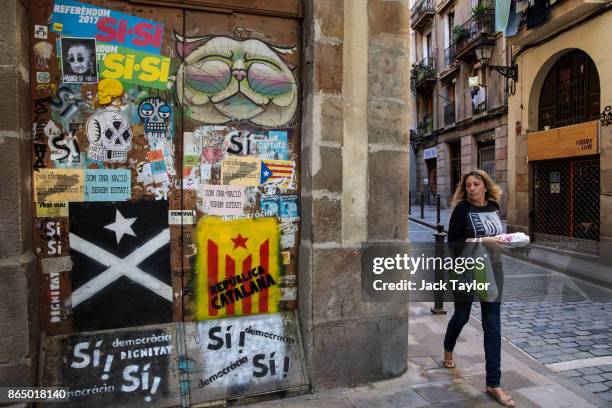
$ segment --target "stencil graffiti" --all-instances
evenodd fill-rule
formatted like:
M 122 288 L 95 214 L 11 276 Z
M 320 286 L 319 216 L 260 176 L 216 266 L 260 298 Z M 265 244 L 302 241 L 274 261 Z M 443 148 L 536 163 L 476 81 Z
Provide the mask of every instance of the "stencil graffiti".
M 197 257 L 196 278 L 197 318 L 202 319 L 245 314 L 267 313 L 279 310 L 280 290 L 277 284 L 280 280 L 279 241 L 278 223 L 275 218 L 243 219 L 231 221 L 223 221 L 216 217 L 204 217 L 199 220 L 196 229 Z
M 67 249 L 66 241 L 67 227 L 61 219 L 52 219 L 42 223 L 45 245 L 44 250 L 44 254 L 51 256 L 60 256 L 66 253 Z
M 48 143 L 51 150 L 51 160 L 60 162 L 61 163 L 67 163 L 80 162 L 80 152 L 78 146 L 76 137 L 74 134 L 74 129 L 67 134 L 60 131 L 60 130 L 54 122 L 50 120 L 44 128 L 44 132 L 48 139 Z M 76 127 L 78 131 L 78 124 Z
M 46 167 L 45 162 L 45 155 L 47 151 L 47 143 L 45 143 L 45 129 L 49 111 L 48 108 L 48 102 L 47 98 L 36 98 L 33 102 L 34 115 L 33 136 L 33 151 L 35 158 L 34 169 L 38 169 Z
M 41 302 L 41 309 L 44 313 L 40 316 L 46 316 L 48 323 L 56 326 L 66 320 L 70 313 L 69 307 L 66 306 L 64 301 L 69 290 L 68 285 L 69 280 L 66 275 L 72 268 L 72 263 L 69 256 L 61 256 L 63 257 L 47 258 L 41 259 L 41 265 L 43 273 L 42 280 L 42 290 L 47 294 L 47 298 Z
M 143 100 L 138 107 L 138 114 L 142 121 L 144 126 L 145 135 L 151 140 L 158 140 L 163 138 L 167 138 L 169 127 L 169 120 L 171 113 L 171 108 L 163 99 L 156 97 L 150 97 Z
M 173 325 L 163 325 L 158 327 L 140 329 L 118 330 L 59 336 L 47 340 L 46 347 L 49 353 L 44 365 L 43 382 L 47 385 L 59 385 L 67 387 L 71 406 L 101 407 L 106 406 L 120 407 L 143 406 L 179 406 L 174 360 L 176 353 L 176 335 Z
M 293 313 L 273 313 L 264 315 L 220 319 L 201 322 L 186 327 L 187 353 L 192 358 L 190 374 L 190 393 L 193 399 L 204 401 L 227 398 L 286 388 L 302 384 L 305 380 L 301 363 L 296 320 Z
M 94 203 L 78 205 L 70 204 L 70 246 L 76 274 L 72 274 L 72 304 L 74 311 L 75 328 L 93 330 L 169 322 L 172 317 L 172 293 L 169 262 L 170 244 L 170 234 L 167 222 L 168 205 L 166 201 L 148 201 L 135 203 Z
M 121 113 L 114 111 L 103 111 L 95 114 L 88 119 L 86 126 L 88 139 L 90 143 L 88 150 L 89 159 L 108 162 L 120 162 L 125 163 L 127 160 L 127 153 L 132 147 L 132 141 L 133 135 L 129 125 L 128 119 Z
M 228 140 L 227 147 L 227 153 L 234 155 L 241 155 L 245 156 L 253 154 L 254 140 L 255 136 L 252 132 L 248 131 L 236 130 L 231 130 L 227 136 Z
M 270 45 L 255 39 L 242 41 L 223 36 L 215 37 L 184 37 L 175 32 L 177 53 L 184 59 L 178 70 L 176 83 L 178 98 L 185 106 L 187 116 L 196 121 L 208 124 L 224 124 L 233 121 L 241 121 L 264 127 L 279 127 L 287 124 L 294 118 L 298 99 L 297 84 L 292 71 L 295 67 L 288 63 L 285 57 L 296 49 Z

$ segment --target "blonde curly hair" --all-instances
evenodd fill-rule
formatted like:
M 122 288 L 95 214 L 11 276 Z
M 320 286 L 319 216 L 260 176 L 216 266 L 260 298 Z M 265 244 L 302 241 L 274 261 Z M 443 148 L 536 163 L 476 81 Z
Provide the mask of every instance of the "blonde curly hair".
M 500 186 L 494 182 L 492 178 L 484 171 L 477 169 L 479 170 L 474 170 L 462 176 L 460 181 L 457 186 L 452 197 L 452 206 L 453 208 L 460 202 L 467 199 L 466 179 L 470 176 L 474 176 L 479 178 L 484 182 L 486 190 L 485 195 L 485 200 L 491 200 L 496 202 L 499 204 L 502 194 L 502 190 Z

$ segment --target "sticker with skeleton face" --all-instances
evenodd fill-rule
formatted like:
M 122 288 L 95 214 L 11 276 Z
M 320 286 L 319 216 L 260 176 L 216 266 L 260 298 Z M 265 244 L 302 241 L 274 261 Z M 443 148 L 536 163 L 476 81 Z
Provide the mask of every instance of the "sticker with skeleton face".
M 169 133 L 169 129 L 171 112 L 171 107 L 163 99 L 156 97 L 150 97 L 143 100 L 138 107 L 138 114 L 143 122 L 145 134 L 149 140 L 150 143 L 154 143 L 154 141 L 160 141 L 168 137 Z
M 97 113 L 90 117 L 86 124 L 87 136 L 90 144 L 88 150 L 88 157 L 93 160 L 108 162 L 118 162 L 125 163 L 127 160 L 127 153 L 132 147 L 132 141 L 133 135 L 129 125 L 128 119 L 121 113 L 116 111 L 103 111 Z
M 92 38 L 61 38 L 62 72 L 62 82 L 67 83 L 98 83 L 98 78 L 96 56 L 96 40 Z

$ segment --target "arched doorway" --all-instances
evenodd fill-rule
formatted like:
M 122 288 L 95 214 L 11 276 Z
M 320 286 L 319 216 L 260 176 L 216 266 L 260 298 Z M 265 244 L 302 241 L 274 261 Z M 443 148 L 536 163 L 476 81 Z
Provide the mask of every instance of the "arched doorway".
M 580 50 L 574 50 L 560 57 L 548 72 L 539 95 L 538 114 L 538 137 L 545 137 L 555 141 L 555 147 L 550 146 L 545 160 L 531 160 L 533 177 L 532 234 L 535 242 L 563 249 L 596 252 L 600 233 L 600 159 L 598 154 L 597 139 L 600 98 L 599 76 L 594 63 L 586 53 Z

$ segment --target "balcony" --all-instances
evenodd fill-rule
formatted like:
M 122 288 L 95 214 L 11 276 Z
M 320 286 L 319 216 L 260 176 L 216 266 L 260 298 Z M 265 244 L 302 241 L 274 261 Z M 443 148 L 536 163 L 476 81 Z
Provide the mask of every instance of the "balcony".
M 447 126 L 452 124 L 456 122 L 455 115 L 455 102 L 453 101 L 454 102 L 450 102 L 444 106 L 444 125 Z
M 450 44 L 448 48 L 446 48 L 444 53 L 445 57 L 445 63 L 447 68 L 455 62 L 456 50 L 456 48 L 454 44 Z
M 437 80 L 436 59 L 433 57 L 428 57 L 413 65 L 411 72 L 411 87 L 414 93 L 418 91 L 423 92 L 428 92 L 432 90 Z
M 422 121 L 418 123 L 417 128 L 417 134 L 424 135 L 431 133 L 433 130 L 433 114 L 424 115 Z
M 420 29 L 430 23 L 433 18 L 435 14 L 435 7 L 434 0 L 419 0 L 414 5 L 411 10 L 411 28 L 414 30 Z
M 481 9 L 478 13 L 473 12 L 471 18 L 463 24 L 459 26 L 455 26 L 452 31 L 452 41 L 455 47 L 455 58 L 470 63 L 475 62 L 476 58 L 474 50 L 477 46 L 483 43 L 491 44 L 495 44 L 495 12 L 493 8 Z
M 562 31 L 584 17 L 602 8 L 606 7 L 607 0 L 556 0 L 558 1 L 548 1 L 544 10 L 536 10 L 530 7 L 522 13 L 518 33 L 511 37 L 507 37 L 508 43 L 512 45 L 527 45 L 544 39 Z
M 456 56 L 456 50 L 454 45 L 450 43 L 449 47 L 444 50 L 444 68 L 439 71 L 438 79 L 444 81 L 448 79 L 452 74 L 458 70 L 458 66 L 456 63 L 455 54 Z

